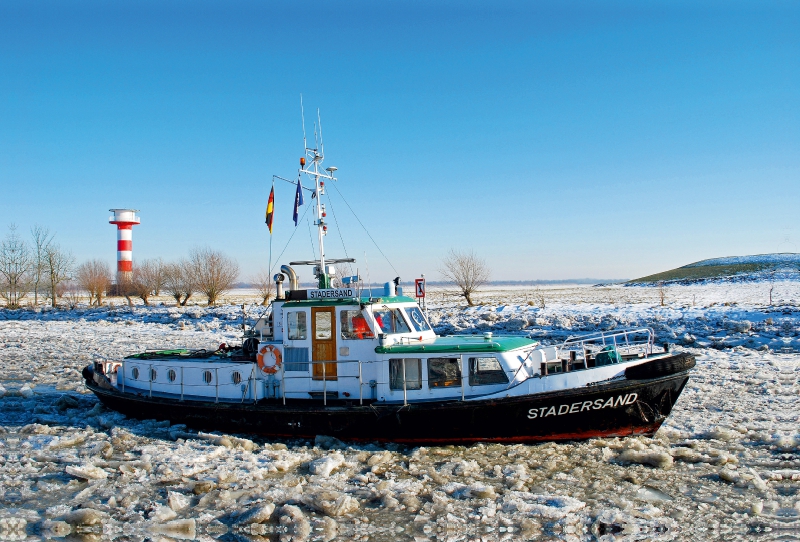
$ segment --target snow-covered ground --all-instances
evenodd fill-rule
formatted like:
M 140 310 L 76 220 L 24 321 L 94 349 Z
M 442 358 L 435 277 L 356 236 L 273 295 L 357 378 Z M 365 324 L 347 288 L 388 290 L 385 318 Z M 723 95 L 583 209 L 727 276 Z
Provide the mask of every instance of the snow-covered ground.
M 143 349 L 182 346 L 198 348 L 234 341 L 239 334 L 241 307 L 111 307 L 65 311 L 0 311 L 0 474 L 0 539 L 79 537 L 84 539 L 281 540 L 726 540 L 774 537 L 800 530 L 799 384 L 800 366 L 800 286 L 794 281 L 655 287 L 607 287 L 488 288 L 476 297 L 479 306 L 469 308 L 442 290 L 431 289 L 428 312 L 440 333 L 491 331 L 532 335 L 550 343 L 584 331 L 646 325 L 654 327 L 660 340 L 694 353 L 699 364 L 671 416 L 655 438 L 607 439 L 565 444 L 413 448 L 387 445 L 352 445 L 321 435 L 314 441 L 272 441 L 240 435 L 206 434 L 162 421 L 135 421 L 103 408 L 81 386 L 80 369 L 95 357 L 116 357 Z

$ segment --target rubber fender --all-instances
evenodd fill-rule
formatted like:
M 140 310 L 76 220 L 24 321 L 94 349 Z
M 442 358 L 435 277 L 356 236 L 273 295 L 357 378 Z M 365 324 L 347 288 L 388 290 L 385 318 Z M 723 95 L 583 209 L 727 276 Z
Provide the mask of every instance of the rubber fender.
M 695 357 L 687 353 L 681 353 L 669 357 L 656 359 L 650 361 L 642 364 L 627 368 L 625 371 L 626 378 L 632 380 L 639 380 L 655 378 L 686 371 L 692 368 L 696 365 Z
M 89 382 L 93 381 L 94 372 L 91 366 L 85 366 L 82 370 L 82 375 L 85 380 Z

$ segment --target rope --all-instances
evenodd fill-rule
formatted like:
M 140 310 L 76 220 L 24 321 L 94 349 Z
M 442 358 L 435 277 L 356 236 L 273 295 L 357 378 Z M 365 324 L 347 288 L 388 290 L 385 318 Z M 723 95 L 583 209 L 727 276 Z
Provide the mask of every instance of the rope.
M 334 182 L 333 186 L 342 199 L 353 214 L 356 219 L 361 226 L 367 234 L 370 239 L 390 266 L 394 271 L 396 275 L 400 275 L 400 274 L 385 254 L 356 214 L 350 205 L 338 189 L 338 188 Z
M 286 244 L 279 256 L 276 259 L 276 266 L 285 252 L 298 229 L 297 227 L 296 227 Z M 301 222 L 311 207 L 309 204 L 300 219 Z M 270 276 L 272 273 L 272 268 L 270 268 Z
M 328 201 L 334 220 L 336 224 L 336 228 L 340 238 L 343 248 L 345 255 L 345 257 L 349 259 L 349 254 L 348 254 L 338 221 L 332 206 L 332 198 L 328 195 Z M 347 263 L 348 272 L 352 277 L 353 273 L 352 266 L 350 263 Z

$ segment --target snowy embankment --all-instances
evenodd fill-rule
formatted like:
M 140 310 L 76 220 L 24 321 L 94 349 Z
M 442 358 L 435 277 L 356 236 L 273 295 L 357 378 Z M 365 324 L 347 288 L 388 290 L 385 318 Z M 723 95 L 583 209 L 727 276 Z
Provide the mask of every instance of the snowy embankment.
M 531 333 L 551 342 L 576 333 L 634 325 L 654 326 L 659 342 L 670 341 L 697 355 L 698 366 L 666 424 L 655 438 L 599 439 L 580 443 L 502 446 L 494 445 L 417 448 L 387 445 L 350 445 L 322 435 L 314 441 L 272 441 L 249 436 L 202 433 L 164 421 L 136 421 L 105 409 L 81 387 L 80 369 L 95 357 L 116 357 L 142 349 L 168 347 L 211 348 L 239 337 L 240 308 L 129 308 L 14 313 L 15 320 L 0 320 L 0 496 L 0 533 L 4 538 L 86 536 L 93 538 L 237 539 L 326 540 L 468 539 L 505 540 L 611 540 L 740 539 L 769 528 L 797 528 L 800 514 L 799 354 L 787 352 L 796 348 L 800 318 L 795 306 L 796 284 L 788 283 L 773 288 L 774 307 L 766 305 L 768 285 L 667 288 L 664 308 L 657 288 L 555 288 L 543 290 L 486 290 L 478 299 L 484 305 L 468 309 L 434 291 L 430 313 L 439 331 Z

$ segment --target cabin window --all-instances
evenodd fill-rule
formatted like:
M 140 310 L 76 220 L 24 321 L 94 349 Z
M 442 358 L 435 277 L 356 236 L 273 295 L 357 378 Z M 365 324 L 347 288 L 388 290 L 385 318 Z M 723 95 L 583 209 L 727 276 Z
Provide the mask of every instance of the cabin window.
M 404 309 L 408 316 L 411 323 L 417 332 L 427 331 L 431 329 L 422 312 L 418 307 L 408 307 Z
M 340 318 L 341 338 L 352 340 L 369 339 L 374 338 L 374 335 L 367 322 L 364 316 L 360 310 L 342 310 L 340 313 Z
M 308 372 L 309 368 L 309 355 L 308 348 L 284 347 L 284 372 Z
M 428 361 L 428 379 L 429 387 L 433 388 L 438 387 L 454 387 L 461 386 L 461 375 L 460 358 L 430 358 Z
M 320 311 L 315 313 L 315 339 L 326 340 L 331 339 L 333 333 L 332 329 L 333 325 L 333 314 L 330 312 L 324 312 Z
M 138 380 L 139 378 L 139 371 L 138 367 L 133 367 L 132 371 L 132 375 L 133 379 Z
M 508 377 L 499 362 L 495 357 L 474 357 L 469 359 L 469 383 L 471 386 L 491 384 L 504 384 L 508 383 Z
M 150 368 L 149 374 L 151 383 L 152 382 L 155 382 L 157 379 L 157 373 L 156 369 L 152 368 Z
M 235 384 L 240 384 L 242 380 L 242 376 L 241 375 L 238 371 L 234 371 L 231 375 L 232 383 Z
M 288 340 L 307 340 L 307 316 L 305 312 L 299 311 L 295 311 L 293 312 L 287 312 Z
M 212 372 L 207 370 L 203 372 L 203 380 L 206 384 L 210 384 L 213 381 Z
M 405 361 L 405 390 L 418 390 L 422 388 L 421 363 L 421 359 L 404 358 L 406 359 L 389 359 L 390 377 L 390 389 L 395 390 L 403 390 L 404 373 L 403 365 Z
M 400 310 L 398 309 L 385 309 L 383 310 L 372 311 L 376 322 L 382 332 L 387 334 L 400 333 L 407 333 L 411 331 L 404 319 Z
M 169 382 L 174 382 L 176 379 L 176 371 L 173 369 L 169 369 L 167 374 Z

